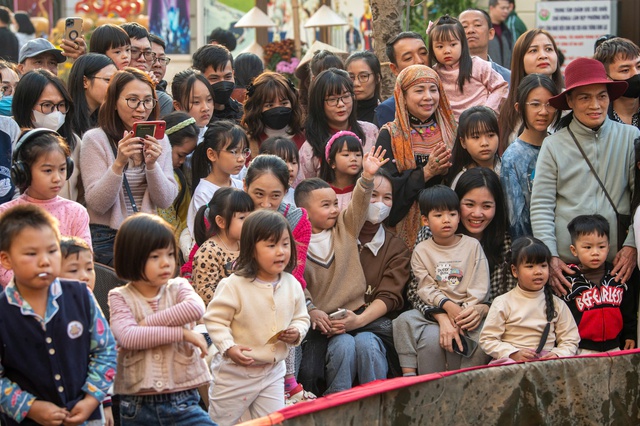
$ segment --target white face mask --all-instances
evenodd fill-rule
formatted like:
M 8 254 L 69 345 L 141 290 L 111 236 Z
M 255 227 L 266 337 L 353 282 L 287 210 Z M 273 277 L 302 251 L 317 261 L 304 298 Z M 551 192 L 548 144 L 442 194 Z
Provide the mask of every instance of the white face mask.
M 36 128 L 47 128 L 51 130 L 56 131 L 64 124 L 66 115 L 58 111 L 55 111 L 49 114 L 45 114 L 37 110 L 33 110 L 34 118 L 34 124 Z
M 373 224 L 378 224 L 382 222 L 389 216 L 390 212 L 390 207 L 382 202 L 376 202 L 374 203 L 370 203 L 367 212 L 367 221 Z

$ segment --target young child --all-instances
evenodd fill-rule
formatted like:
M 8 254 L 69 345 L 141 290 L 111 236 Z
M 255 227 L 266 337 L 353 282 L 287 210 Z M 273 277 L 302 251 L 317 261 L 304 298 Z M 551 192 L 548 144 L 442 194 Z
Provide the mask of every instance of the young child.
M 473 106 L 465 111 L 460 115 L 455 144 L 452 151 L 451 161 L 452 165 L 447 174 L 447 181 L 454 190 L 461 175 L 471 167 L 487 167 L 500 176 L 501 162 L 497 153 L 499 142 L 499 129 L 497 117 L 490 108 L 482 106 Z
M 354 101 L 355 97 L 353 83 L 345 69 L 329 68 L 314 77 L 310 88 L 308 111 L 305 126 L 305 135 L 307 139 L 300 148 L 300 167 L 305 178 L 318 177 L 322 160 L 326 155 L 325 147 L 327 142 L 335 132 L 342 130 L 353 132 L 364 142 L 364 152 L 368 152 L 376 143 L 379 132 L 377 127 L 371 123 L 357 120 L 357 112 Z
M 203 142 L 196 147 L 192 160 L 192 183 L 193 193 L 187 217 L 187 226 L 191 235 L 194 235 L 195 216 L 199 208 L 207 203 L 220 187 L 233 187 L 242 189 L 242 182 L 230 177 L 239 173 L 244 166 L 245 160 L 250 154 L 247 136 L 243 129 L 230 121 L 220 120 L 209 126 L 205 134 Z
M 548 282 L 551 253 L 544 243 L 532 237 L 521 237 L 513 243 L 512 252 L 511 271 L 518 281 L 517 286 L 507 293 L 494 299 L 481 332 L 479 343 L 483 351 L 494 359 L 494 363 L 509 363 L 572 356 L 576 354 L 580 337 L 574 320 L 566 304 L 554 296 Z
M 403 313 L 393 322 L 394 340 L 404 375 L 426 374 L 484 364 L 484 356 L 478 351 L 466 358 L 454 351 L 455 346 L 462 348 L 463 335 L 476 342 L 482 325 L 480 321 L 470 328 L 464 325 L 469 317 L 478 315 L 477 306 L 489 299 L 489 272 L 488 263 L 479 241 L 466 235 L 457 233 L 460 217 L 460 202 L 455 192 L 446 186 L 436 185 L 420 193 L 419 202 L 423 224 L 430 227 L 433 236 L 415 246 L 411 261 L 412 272 L 418 283 L 417 293 L 421 300 L 432 308 L 425 314 L 415 309 Z
M 244 180 L 245 190 L 253 200 L 256 210 L 264 209 L 275 211 L 283 215 L 289 224 L 296 245 L 297 265 L 291 273 L 299 282 L 303 291 L 307 286 L 304 276 L 307 257 L 307 252 L 312 230 L 306 210 L 284 202 L 284 196 L 288 191 L 291 172 L 284 160 L 277 156 L 264 154 L 258 156 L 251 162 Z M 295 348 L 290 348 L 290 352 L 285 361 L 286 366 L 285 385 L 285 395 L 288 405 L 307 399 L 315 399 L 315 395 L 304 390 L 302 386 L 297 382 L 295 375 L 296 365 L 295 361 L 296 357 Z
M 571 253 L 579 259 L 579 265 L 568 265 L 573 271 L 572 275 L 564 274 L 571 285 L 571 290 L 564 298 L 570 308 L 577 325 L 580 336 L 579 354 L 619 351 L 621 342 L 620 337 L 624 340 L 623 350 L 634 349 L 636 336 L 636 314 L 633 301 L 633 293 L 624 282 L 617 282 L 611 272 L 613 265 L 606 261 L 609 250 L 609 223 L 603 216 L 597 214 L 576 216 L 567 226 L 572 240 Z
M 522 80 L 517 90 L 517 101 L 515 108 L 523 124 L 519 131 L 519 136 L 507 147 L 502 156 L 500 174 L 501 183 L 507 200 L 508 214 L 510 222 L 509 230 L 512 238 L 516 239 L 522 236 L 533 236 L 530 218 L 530 204 L 531 192 L 535 175 L 535 167 L 542 143 L 548 135 L 549 126 L 557 124 L 561 113 L 549 104 L 549 99 L 559 93 L 558 89 L 550 77 L 540 74 L 529 74 Z
M 60 239 L 56 221 L 49 213 L 35 205 L 25 204 L 14 207 L 0 214 L 0 261 L 4 268 L 13 270 L 14 276 L 0 297 L 0 419 L 4 425 L 75 424 L 101 425 L 99 403 L 104 399 L 114 377 L 116 356 L 115 343 L 108 325 L 91 292 L 77 282 L 58 278 L 61 266 Z
M 94 291 L 96 277 L 94 268 L 93 255 L 91 251 L 91 247 L 83 240 L 77 237 L 62 237 L 60 244 L 62 259 L 60 277 L 67 279 L 71 279 L 84 282 L 90 290 Z
M 362 174 L 355 187 L 353 197 L 348 207 L 340 213 L 336 195 L 329 185 L 318 177 L 302 181 L 295 191 L 296 204 L 307 210 L 313 233 L 310 241 L 305 272 L 307 308 L 311 317 L 312 328 L 303 347 L 302 363 L 300 367 L 299 380 L 305 388 L 316 394 L 323 393 L 328 394 L 351 388 L 357 376 L 361 384 L 374 380 L 387 378 L 386 361 L 372 363 L 370 356 L 370 334 L 345 327 L 344 318 L 362 313 L 366 289 L 366 281 L 359 258 L 357 238 L 367 218 L 367 212 L 370 201 L 374 175 L 387 160 L 383 160 L 385 150 L 372 148 L 364 157 Z M 329 315 L 340 309 L 346 309 L 344 315 L 335 315 L 333 323 Z M 349 278 L 349 285 L 345 285 L 345 277 Z
M 176 111 L 181 111 L 187 113 L 195 119 L 196 126 L 200 129 L 205 129 L 208 125 L 212 116 L 214 107 L 213 92 L 211 86 L 205 76 L 198 71 L 193 69 L 188 69 L 177 73 L 173 78 L 171 87 L 173 99 L 173 104 Z
M 61 267 L 60 278 L 71 280 L 75 280 L 86 283 L 87 287 L 93 292 L 95 286 L 96 276 L 91 248 L 85 241 L 77 237 L 62 237 L 60 244 L 62 262 Z M 114 424 L 111 395 L 108 395 L 101 403 L 102 408 L 103 424 L 110 426 Z
M 216 288 L 220 280 L 229 276 L 240 251 L 239 245 L 243 223 L 246 218 L 254 209 L 253 199 L 243 191 L 235 188 L 222 188 L 216 192 L 208 204 L 201 207 L 196 216 L 195 235 L 196 245 L 199 247 L 193 258 L 193 286 L 207 307 L 213 296 Z
M 191 199 L 191 192 L 185 175 L 182 166 L 185 162 L 186 158 L 195 150 L 199 132 L 195 119 L 184 112 L 177 111 L 162 117 L 166 124 L 167 129 L 164 133 L 168 136 L 172 151 L 172 160 L 174 172 L 174 177 L 178 185 L 179 190 L 178 195 L 171 206 L 166 209 L 158 209 L 158 214 L 175 228 L 178 237 L 186 227 L 188 210 Z
M 285 360 L 291 346 L 298 346 L 308 331 L 310 321 L 305 306 L 304 294 L 298 282 L 290 273 L 296 265 L 296 250 L 290 227 L 284 217 L 279 213 L 267 210 L 252 213 L 244 222 L 235 273 L 220 282 L 204 318 L 207 329 L 217 351 L 211 363 L 214 378 L 210 390 L 209 412 L 212 418 L 222 426 L 235 425 L 247 409 L 253 419 L 284 408 L 284 392 Z
M 129 36 L 126 31 L 117 25 L 113 24 L 104 24 L 97 27 L 92 33 L 90 41 L 90 52 L 104 54 L 113 60 L 118 70 L 128 67 L 131 61 L 131 41 Z
M 172 279 L 176 270 L 177 252 L 173 230 L 165 221 L 154 215 L 140 213 L 125 219 L 116 236 L 114 250 L 114 266 L 119 277 L 130 282 L 109 292 L 109 303 L 112 329 L 119 348 L 116 377 L 114 387 L 115 393 L 120 395 L 120 421 L 123 426 L 157 424 L 168 417 L 177 424 L 215 425 L 204 411 L 197 407 L 200 398 L 196 388 L 210 380 L 210 374 L 202 357 L 208 352 L 205 337 L 193 330 L 193 326 L 202 316 L 205 310 L 203 302 L 186 280 L 178 278 Z M 194 405 L 194 409 L 183 409 Z
M 268 138 L 261 143 L 259 151 L 259 155 L 267 154 L 277 156 L 285 161 L 289 170 L 289 187 L 282 201 L 295 207 L 295 201 L 294 196 L 295 186 L 303 179 L 300 173 L 299 160 L 299 155 L 298 150 L 293 140 L 285 137 L 276 136 Z
M 344 210 L 347 206 L 352 198 L 354 188 L 362 169 L 363 144 L 361 140 L 355 133 L 348 131 L 338 131 L 330 138 L 325 147 L 325 154 L 321 161 L 320 174 L 321 179 L 329 183 L 336 194 L 338 201 L 338 206 L 340 211 Z
M 77 202 L 60 197 L 59 194 L 65 182 L 71 176 L 74 167 L 69 148 L 63 138 L 57 133 L 48 129 L 39 128 L 26 132 L 17 143 L 13 152 L 12 180 L 22 193 L 19 197 L 0 206 L 0 213 L 16 205 L 25 204 L 35 204 L 46 210 L 58 219 L 60 233 L 65 236 L 78 236 L 91 245 L 91 238 L 89 228 L 89 216 L 86 209 Z M 11 272 L 0 266 L 0 284 L 5 287 L 11 278 Z
M 428 63 L 439 75 L 456 119 L 468 108 L 472 106 L 486 105 L 498 114 L 501 106 L 508 94 L 508 83 L 492 68 L 490 63 L 477 57 L 471 57 L 464 29 L 458 20 L 447 15 L 443 15 L 434 24 L 430 23 L 427 32 L 429 39 L 428 49 L 429 53 Z

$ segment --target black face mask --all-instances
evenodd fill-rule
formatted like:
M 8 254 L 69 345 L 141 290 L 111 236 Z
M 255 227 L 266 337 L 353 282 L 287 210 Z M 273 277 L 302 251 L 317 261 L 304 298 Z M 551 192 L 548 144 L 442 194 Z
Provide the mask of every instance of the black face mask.
M 220 105 L 226 105 L 229 101 L 231 95 L 235 87 L 235 83 L 231 81 L 220 81 L 213 84 L 212 87 L 214 94 L 214 103 Z
M 636 98 L 640 97 L 640 74 L 638 74 L 626 80 L 625 80 L 628 84 L 628 88 L 622 96 L 628 98 Z
M 281 130 L 289 124 L 291 117 L 292 113 L 292 109 L 288 107 L 276 107 L 265 111 L 261 113 L 261 117 L 264 124 L 268 127 L 275 130 Z

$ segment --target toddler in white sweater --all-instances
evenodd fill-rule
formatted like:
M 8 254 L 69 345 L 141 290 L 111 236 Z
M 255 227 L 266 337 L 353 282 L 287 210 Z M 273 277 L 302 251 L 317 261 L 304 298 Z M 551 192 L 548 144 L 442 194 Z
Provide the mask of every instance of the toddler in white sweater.
M 554 296 L 548 283 L 551 254 L 548 248 L 541 241 L 531 237 L 521 237 L 512 244 L 512 272 L 518 281 L 518 285 L 510 291 L 494 300 L 488 314 L 480 336 L 479 344 L 484 351 L 495 360 L 491 363 L 509 363 L 570 356 L 576 355 L 580 338 L 577 327 L 568 305 Z M 543 311 L 540 306 L 546 306 Z
M 221 426 L 236 424 L 247 408 L 252 418 L 261 417 L 284 407 L 284 393 L 285 359 L 288 355 L 290 346 L 298 346 L 307 333 L 310 323 L 301 286 L 290 273 L 296 266 L 295 244 L 287 220 L 279 213 L 267 210 L 261 210 L 250 214 L 243 224 L 240 243 L 240 254 L 237 260 L 235 273 L 220 282 L 204 317 L 208 332 L 218 352 L 212 360 L 211 369 L 214 378 L 209 393 L 209 415 Z

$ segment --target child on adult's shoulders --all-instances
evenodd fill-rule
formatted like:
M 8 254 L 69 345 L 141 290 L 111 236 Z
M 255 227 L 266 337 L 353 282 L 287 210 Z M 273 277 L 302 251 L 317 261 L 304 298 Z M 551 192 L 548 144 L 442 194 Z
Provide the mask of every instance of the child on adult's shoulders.
M 626 350 L 636 348 L 636 315 L 631 291 L 625 282 L 617 281 L 612 273 L 613 265 L 606 261 L 610 249 L 609 236 L 610 229 L 608 221 L 600 214 L 576 216 L 567 226 L 572 240 L 570 248 L 572 254 L 577 257 L 579 263 L 568 265 L 574 273 L 565 275 L 571 286 L 569 293 L 563 297 L 570 308 L 578 327 L 580 335 L 579 354 L 583 354 L 618 351 L 621 347 Z

